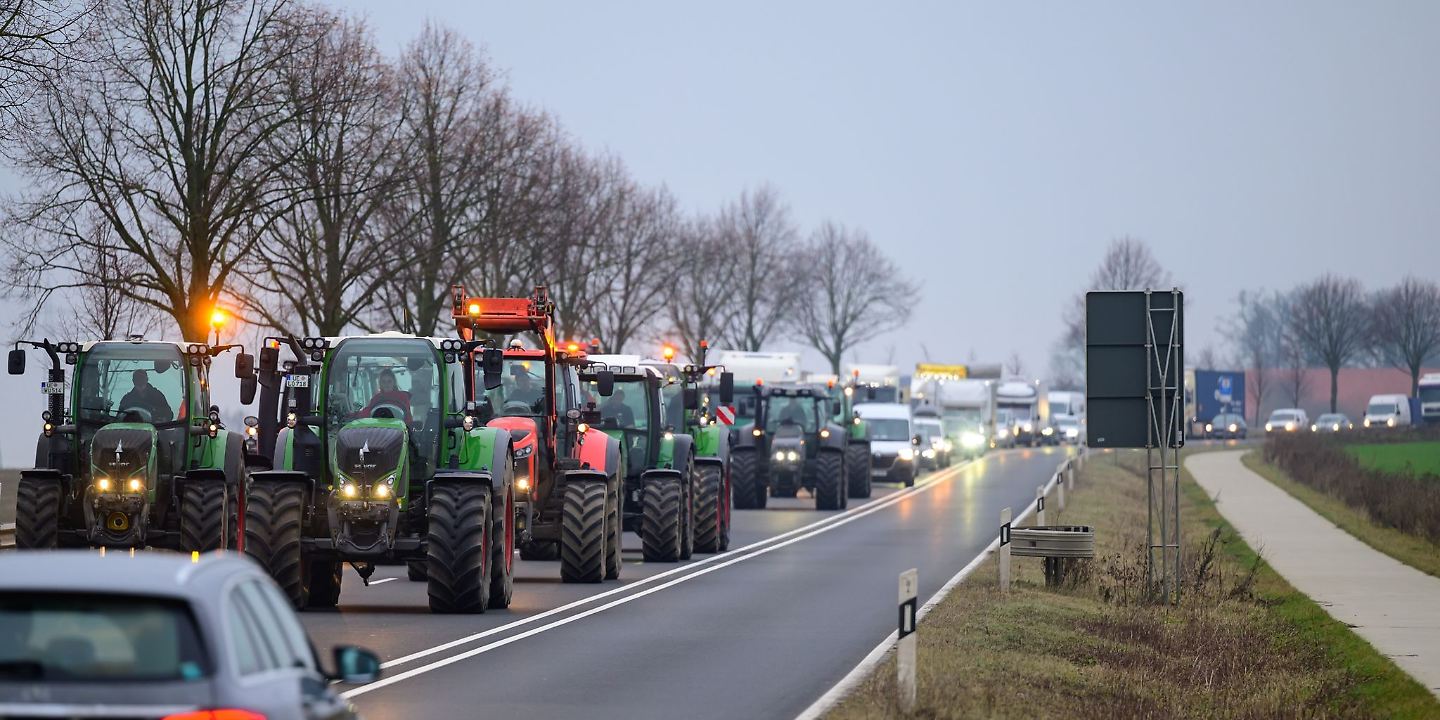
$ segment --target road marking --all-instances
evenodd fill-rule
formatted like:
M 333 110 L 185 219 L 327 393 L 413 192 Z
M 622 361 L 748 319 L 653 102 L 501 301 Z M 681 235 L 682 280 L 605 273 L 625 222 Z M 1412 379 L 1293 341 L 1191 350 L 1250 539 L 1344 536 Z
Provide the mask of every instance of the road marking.
M 396 580 L 398 578 L 392 577 L 388 577 L 369 582 L 367 586 L 372 586 L 389 582 Z
M 942 475 L 938 474 L 917 485 L 882 499 L 748 546 L 648 578 L 643 581 L 580 601 L 531 617 L 385 663 L 382 667 L 391 666 L 491 635 L 617 593 L 683 570 L 695 570 L 688 574 L 590 609 L 481 646 L 344 692 L 341 696 L 348 699 L 445 667 L 628 603 L 713 572 L 766 554 L 801 541 L 830 531 L 931 490 L 958 476 L 960 471 L 972 464 L 967 462 Z M 764 545 L 753 552 L 746 551 Z

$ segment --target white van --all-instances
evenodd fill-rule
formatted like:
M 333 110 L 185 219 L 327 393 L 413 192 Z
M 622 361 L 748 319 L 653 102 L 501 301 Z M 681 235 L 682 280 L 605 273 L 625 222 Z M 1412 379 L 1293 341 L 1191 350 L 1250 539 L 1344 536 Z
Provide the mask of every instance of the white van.
M 1412 424 L 1409 399 L 1406 395 L 1398 394 L 1382 394 L 1371 397 L 1366 409 L 1363 422 L 1364 427 L 1395 427 L 1408 426 Z
M 907 487 L 914 486 L 917 470 L 918 450 L 911 408 L 907 404 L 893 403 L 859 403 L 854 406 L 854 410 L 865 422 L 869 433 L 872 456 L 872 479 L 876 481 L 901 483 Z
M 1309 429 L 1310 423 L 1306 411 L 1299 408 L 1281 408 L 1273 411 L 1265 425 L 1265 432 L 1294 432 Z

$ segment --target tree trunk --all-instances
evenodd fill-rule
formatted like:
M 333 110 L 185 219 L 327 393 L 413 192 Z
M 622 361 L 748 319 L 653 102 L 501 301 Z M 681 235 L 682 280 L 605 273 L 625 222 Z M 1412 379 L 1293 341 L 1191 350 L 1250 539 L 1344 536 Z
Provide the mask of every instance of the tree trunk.
M 1410 366 L 1410 373 L 1412 382 L 1411 397 L 1419 397 L 1419 389 L 1418 384 L 1422 368 L 1419 364 Z
M 1330 366 L 1331 381 L 1330 394 L 1330 412 L 1333 413 L 1337 411 L 1338 390 L 1338 374 L 1341 369 L 1337 366 Z

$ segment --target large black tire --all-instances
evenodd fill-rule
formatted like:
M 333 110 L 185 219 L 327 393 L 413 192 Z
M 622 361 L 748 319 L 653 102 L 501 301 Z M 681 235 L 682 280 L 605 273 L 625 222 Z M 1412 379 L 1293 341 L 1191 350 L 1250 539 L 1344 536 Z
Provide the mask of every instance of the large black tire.
M 470 483 L 434 483 L 431 488 L 428 510 L 427 556 L 427 592 L 431 611 L 437 613 L 481 613 L 488 607 L 490 600 L 491 576 L 491 492 L 488 486 Z
M 684 521 L 682 504 L 684 496 L 682 483 L 667 478 L 662 480 L 653 480 L 647 483 L 642 493 L 642 517 L 640 534 L 644 559 L 648 562 L 677 562 L 681 559 L 683 526 Z
M 230 531 L 228 527 L 230 518 L 229 495 L 225 482 L 219 479 L 191 481 L 184 485 L 180 506 L 180 549 L 184 552 L 208 552 L 228 547 Z
M 755 451 L 737 451 L 732 454 L 731 466 L 734 500 L 734 506 L 738 509 L 762 509 L 766 507 L 768 496 L 767 489 L 759 474 L 758 460 Z
M 845 485 L 843 452 L 827 449 L 819 452 L 815 461 L 815 486 L 814 490 L 817 510 L 841 510 L 846 493 Z
M 421 582 L 427 580 L 426 565 L 425 561 L 415 560 L 406 562 L 408 580 L 414 582 Z
M 605 482 L 568 482 L 563 488 L 560 556 L 562 581 L 570 583 L 598 583 L 604 579 L 610 526 L 606 521 L 610 493 Z
M 848 482 L 848 497 L 861 499 L 872 497 L 872 455 L 867 445 L 857 443 L 847 445 L 845 453 L 846 459 Z
M 618 480 L 614 482 L 614 489 L 607 493 L 606 531 L 607 537 L 605 579 L 619 579 L 622 567 L 622 542 L 624 529 L 621 508 L 623 503 L 622 486 Z
M 325 608 L 333 608 L 337 606 L 342 587 L 344 563 L 337 561 L 312 561 L 308 562 L 308 600 L 307 607 L 312 609 Z
M 245 531 L 245 553 L 262 566 L 280 587 L 296 610 L 308 607 L 309 597 L 301 540 L 304 506 L 304 487 L 295 483 L 264 482 L 253 485 L 247 497 Z
M 559 559 L 559 543 L 548 541 L 532 541 L 520 545 L 520 556 L 522 560 L 531 561 L 553 561 Z
M 508 500 L 497 506 L 492 514 L 497 516 L 492 524 L 491 548 L 493 549 L 491 564 L 491 584 L 489 596 L 489 609 L 504 609 L 509 607 L 513 597 L 514 582 L 513 575 L 513 537 L 513 514 L 508 514 L 512 505 Z
M 722 551 L 721 537 L 724 531 L 722 525 L 723 511 L 724 469 L 722 465 L 708 463 L 699 465 L 697 475 L 697 491 L 695 496 L 694 551 L 704 553 L 716 553 Z
M 61 503 L 61 485 L 58 478 L 22 477 L 17 490 L 15 543 L 17 549 L 55 549 L 58 544 L 60 507 Z

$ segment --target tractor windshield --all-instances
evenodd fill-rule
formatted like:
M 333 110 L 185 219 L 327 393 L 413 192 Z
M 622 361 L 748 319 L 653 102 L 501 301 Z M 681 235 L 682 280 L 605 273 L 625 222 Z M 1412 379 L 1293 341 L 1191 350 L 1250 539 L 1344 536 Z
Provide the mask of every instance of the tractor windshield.
M 76 400 L 78 420 L 82 423 L 139 422 L 160 425 L 184 420 L 186 415 L 186 384 L 187 367 L 178 347 L 170 344 L 105 343 L 96 345 L 87 353 L 77 373 L 79 385 Z
M 416 440 L 415 445 L 424 462 L 433 462 L 438 450 L 438 429 L 442 423 L 440 396 L 441 370 L 437 365 L 436 352 L 429 341 L 420 339 L 379 339 L 359 338 L 343 341 L 328 362 L 325 393 L 327 431 L 337 433 L 346 423 L 363 418 L 391 418 L 405 421 Z
M 684 384 L 680 382 L 673 382 L 662 385 L 660 397 L 664 416 L 664 422 L 667 427 L 680 432 L 684 425 L 684 401 L 683 396 Z
M 823 402 L 818 398 L 807 396 L 772 396 L 767 413 L 766 431 L 776 431 L 783 425 L 799 425 L 804 433 L 813 433 L 818 431 L 818 421 L 823 409 Z
M 646 381 L 642 378 L 617 379 L 611 396 L 602 400 L 599 406 L 601 417 L 600 428 L 605 429 L 614 428 L 643 431 L 650 429 L 647 408 L 647 392 Z
M 485 391 L 483 397 L 496 416 L 539 416 L 545 411 L 543 400 L 545 385 L 544 360 L 508 357 L 504 361 L 501 386 Z M 484 387 L 477 381 L 477 389 Z

